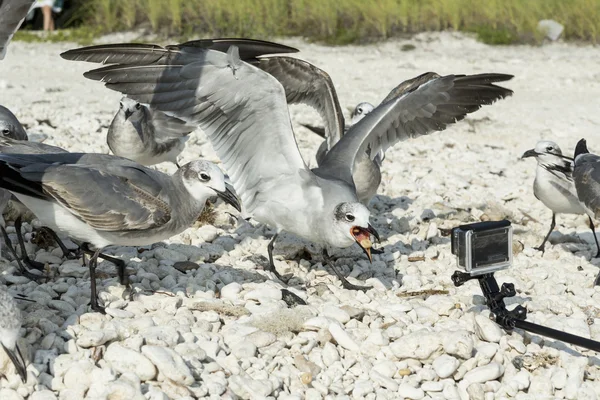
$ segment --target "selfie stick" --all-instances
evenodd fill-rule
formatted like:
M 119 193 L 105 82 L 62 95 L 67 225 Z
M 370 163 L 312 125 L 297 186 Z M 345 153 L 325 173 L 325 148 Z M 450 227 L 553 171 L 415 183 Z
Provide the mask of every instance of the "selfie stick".
M 600 342 L 592 340 L 571 334 L 526 321 L 527 309 L 519 304 L 513 311 L 507 310 L 504 302 L 504 298 L 516 296 L 514 284 L 510 283 L 503 283 L 502 288 L 499 287 L 493 273 L 489 273 L 477 276 L 472 276 L 468 273 L 459 271 L 455 271 L 452 276 L 452 280 L 455 286 L 461 286 L 468 281 L 474 279 L 478 280 L 481 288 L 486 300 L 486 304 L 492 313 L 491 317 L 498 324 L 507 331 L 511 331 L 516 328 L 579 346 L 598 352 L 600 352 Z

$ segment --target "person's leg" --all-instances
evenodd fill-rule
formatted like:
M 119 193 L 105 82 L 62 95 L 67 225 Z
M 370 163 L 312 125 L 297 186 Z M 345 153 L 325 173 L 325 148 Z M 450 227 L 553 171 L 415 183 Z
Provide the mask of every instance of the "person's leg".
M 44 6 L 42 7 L 43 19 L 44 19 L 43 23 L 43 27 L 44 31 L 50 31 L 54 30 L 54 23 L 52 15 L 52 10 L 51 6 Z

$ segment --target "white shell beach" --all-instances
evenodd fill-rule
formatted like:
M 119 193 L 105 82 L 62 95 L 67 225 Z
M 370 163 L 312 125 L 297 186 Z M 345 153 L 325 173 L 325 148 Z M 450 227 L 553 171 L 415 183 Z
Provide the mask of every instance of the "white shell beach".
M 570 157 L 578 140 L 585 137 L 591 152 L 600 154 L 600 49 L 596 46 L 557 42 L 540 46 L 488 46 L 463 33 L 425 33 L 365 46 L 326 47 L 296 39 L 273 40 L 300 49 L 297 55 L 330 73 L 346 115 L 359 101 L 378 103 L 400 82 L 431 70 L 441 75 L 492 72 L 514 74 L 513 80 L 500 84 L 514 90 L 514 95 L 476 112 L 446 130 L 396 145 L 385 154 L 381 190 L 370 204 L 372 223 L 382 236 L 383 253 L 370 264 L 358 246 L 334 252 L 352 283 L 373 285 L 367 293 L 344 290 L 332 270 L 322 265 L 321 250 L 286 233 L 275 243 L 276 267 L 282 273 L 296 276 L 284 287 L 263 271 L 272 230 L 262 225 L 235 218 L 235 210 L 219 202 L 215 224 L 191 229 L 149 249 L 111 247 L 108 252 L 127 260 L 135 295 L 124 301 L 114 265 L 104 260 L 99 266 L 99 297 L 107 307 L 107 315 L 89 312 L 89 274 L 80 261 L 63 259 L 59 248 L 43 249 L 29 243 L 29 253 L 49 265 L 51 276 L 47 283 L 34 283 L 18 274 L 15 263 L 0 258 L 0 283 L 9 283 L 10 292 L 24 294 L 35 302 L 19 302 L 24 320 L 20 345 L 28 362 L 29 382 L 22 383 L 3 351 L 0 356 L 0 400 L 221 398 L 264 399 L 503 399 L 594 399 L 600 396 L 600 359 L 595 352 L 522 331 L 506 332 L 491 320 L 476 280 L 456 289 L 450 278 L 457 266 L 445 231 L 462 223 L 508 218 L 514 226 L 514 260 L 512 268 L 496 273 L 499 282 L 514 282 L 518 295 L 507 300 L 510 309 L 518 303 L 527 307 L 529 321 L 600 341 L 600 288 L 593 286 L 600 259 L 589 260 L 597 251 L 585 216 L 560 215 L 544 254 L 532 248 L 540 244 L 549 227 L 552 213 L 532 195 L 536 160 L 519 158 L 540 139 L 554 140 Z M 107 152 L 106 132 L 122 95 L 82 76 L 95 64 L 65 61 L 58 54 L 78 45 L 12 42 L 0 67 L 0 103 L 14 112 L 32 137 L 74 152 Z M 322 124 L 315 110 L 298 106 L 290 108 L 300 152 L 312 166 L 321 139 L 299 123 Z M 193 132 L 180 164 L 199 158 L 219 161 L 200 130 Z M 304 299 L 309 304 L 291 307 L 281 298 L 283 287 Z M 111 35 L 109 42 L 130 41 L 125 36 Z M 157 168 L 172 173 L 176 166 L 164 163 Z M 186 260 L 200 265 L 185 272 Z

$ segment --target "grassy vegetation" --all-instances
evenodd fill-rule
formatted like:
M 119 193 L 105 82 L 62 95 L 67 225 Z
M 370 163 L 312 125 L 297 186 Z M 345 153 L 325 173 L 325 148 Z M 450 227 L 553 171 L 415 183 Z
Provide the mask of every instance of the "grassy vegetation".
M 424 31 L 453 30 L 475 32 L 483 42 L 501 44 L 528 41 L 539 37 L 536 28 L 539 19 L 554 19 L 566 26 L 563 38 L 596 42 L 600 41 L 600 0 L 314 0 L 82 0 L 79 11 L 87 25 L 105 32 L 143 27 L 157 33 L 184 38 L 191 37 L 243 36 L 257 38 L 266 38 L 276 36 L 302 36 L 312 40 L 334 44 L 359 43 L 383 39 L 404 34 Z

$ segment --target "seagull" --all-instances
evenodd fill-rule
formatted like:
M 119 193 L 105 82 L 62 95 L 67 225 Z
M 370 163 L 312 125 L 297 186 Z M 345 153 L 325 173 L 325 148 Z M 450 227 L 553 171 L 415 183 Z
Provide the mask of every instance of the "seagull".
M 7 48 L 15 32 L 20 26 L 30 9 L 35 0 L 0 0 L 0 60 L 4 59 Z
M 187 163 L 171 176 L 123 158 L 104 154 L 74 153 L 57 154 L 0 154 L 0 187 L 10 191 L 38 217 L 42 223 L 73 238 L 97 248 L 89 262 L 91 286 L 91 305 L 93 310 L 102 312 L 103 308 L 98 305 L 95 278 L 97 259 L 102 249 L 110 245 L 135 246 L 144 246 L 167 239 L 182 232 L 193 224 L 201 213 L 207 200 L 215 194 L 240 211 L 239 199 L 231 187 L 226 186 L 223 173 L 216 165 L 208 161 L 200 160 Z
M 281 83 L 285 90 L 288 104 L 305 103 L 317 110 L 325 122 L 323 133 L 325 140 L 317 151 L 316 158 L 319 166 L 323 163 L 325 156 L 347 131 L 352 126 L 357 123 L 374 108 L 371 103 L 360 103 L 352 114 L 350 125 L 346 127 L 342 111 L 333 82 L 328 74 L 319 68 L 305 61 L 290 57 L 282 56 L 274 57 L 261 57 L 255 62 L 256 66 L 271 74 Z M 352 174 L 359 200 L 362 204 L 367 205 L 377 192 L 381 181 L 381 167 L 385 154 L 381 150 L 372 155 L 369 148 L 355 160 Z M 399 97 L 412 91 L 431 80 L 441 78 L 439 74 L 432 72 L 427 72 L 416 77 L 402 82 L 385 97 L 382 104 Z M 513 76 L 503 75 L 506 81 Z M 486 86 L 490 82 L 479 82 Z
M 143 165 L 148 166 L 168 161 L 173 163 L 179 168 L 177 157 L 183 150 L 190 134 L 196 127 L 176 118 L 168 116 L 160 111 L 152 109 L 124 96 L 120 101 L 120 108 L 109 126 L 107 138 L 107 143 L 112 152 L 117 156 L 128 158 Z
M 21 325 L 21 314 L 15 300 L 8 292 L 6 286 L 0 286 L 0 344 L 12 362 L 16 370 L 23 382 L 27 382 L 26 364 L 18 346 L 17 341 L 19 337 Z
M 556 224 L 556 214 L 586 214 L 586 210 L 579 200 L 573 179 L 573 159 L 563 155 L 559 146 L 554 141 L 542 140 L 537 142 L 535 148 L 526 151 L 521 158 L 534 157 L 537 161 L 536 175 L 533 186 L 535 197 L 552 211 L 552 221 L 549 230 L 542 243 L 534 249 L 544 252 L 546 243 Z M 600 257 L 600 246 L 598 242 L 592 217 L 588 215 L 590 228 L 596 243 L 597 251 L 596 257 Z
M 244 210 L 256 220 L 274 228 L 276 232 L 268 246 L 269 270 L 281 280 L 274 266 L 272 253 L 275 241 L 280 233 L 285 231 L 323 246 L 323 256 L 328 260 L 327 247 L 346 248 L 357 242 L 371 261 L 371 235 L 378 237 L 376 230 L 369 223 L 370 212 L 359 200 L 352 175 L 356 159 L 370 149 L 371 157 L 400 141 L 438 131 L 484 106 L 511 94 L 510 90 L 497 86 L 493 82 L 511 79 L 510 75 L 497 74 L 463 75 L 450 75 L 429 81 L 411 92 L 394 98 L 380 105 L 342 136 L 329 151 L 322 164 L 316 169 L 309 169 L 300 155 L 293 133 L 284 87 L 274 76 L 241 60 L 237 46 L 231 46 L 226 53 L 206 49 L 192 54 L 184 48 L 176 48 L 159 62 L 140 62 L 140 55 L 132 64 L 116 45 L 113 53 L 106 56 L 110 65 L 85 73 L 85 77 L 104 82 L 106 86 L 151 107 L 197 125 L 206 133 L 241 199 Z M 332 263 L 332 268 L 346 289 L 369 289 L 350 284 Z M 78 49 L 69 51 L 71 56 L 78 53 Z
M 120 107 L 108 128 L 107 143 L 114 155 L 130 159 L 143 165 L 148 166 L 164 162 L 172 162 L 179 168 L 177 157 L 184 149 L 190 133 L 195 130 L 196 126 L 178 118 L 167 115 L 158 110 L 147 107 L 134 100 L 124 97 L 120 101 Z M 257 57 L 265 54 L 298 52 L 296 48 L 265 41 L 251 41 L 244 39 L 211 39 L 190 41 L 177 46 L 184 48 L 192 54 L 206 48 L 222 51 L 226 51 L 230 45 L 237 45 L 241 48 L 242 59 L 249 61 L 256 61 Z M 174 46 L 162 47 L 154 45 L 140 44 L 127 44 L 120 47 L 132 61 L 138 56 L 143 57 L 142 62 L 147 62 L 149 57 L 153 62 L 162 62 L 161 57 L 169 55 Z M 76 58 L 70 59 L 92 62 L 111 62 L 104 57 L 111 51 L 112 45 L 89 46 L 84 51 L 76 53 Z M 69 59 L 69 51 L 62 56 Z

